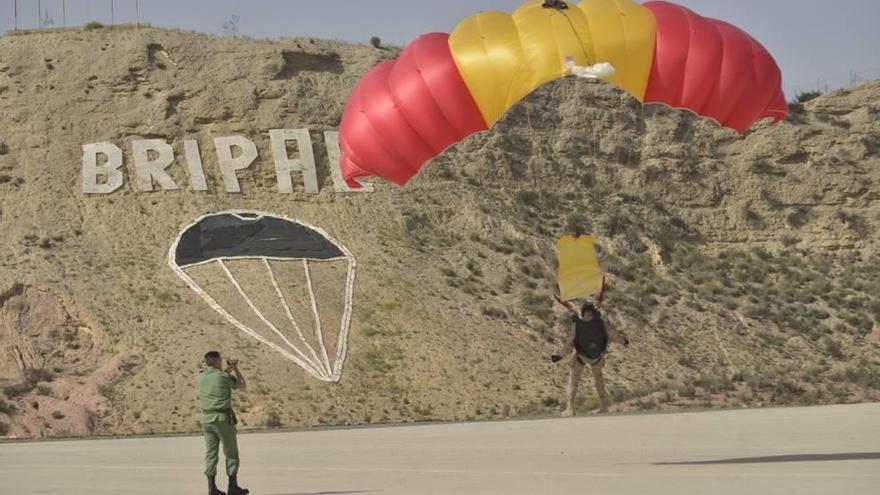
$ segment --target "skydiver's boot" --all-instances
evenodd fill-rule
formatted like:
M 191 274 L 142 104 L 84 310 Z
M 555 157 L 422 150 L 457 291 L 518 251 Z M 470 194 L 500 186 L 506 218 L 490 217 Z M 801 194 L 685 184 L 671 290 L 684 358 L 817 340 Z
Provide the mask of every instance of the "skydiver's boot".
M 216 485 L 215 477 L 211 476 L 208 479 L 209 495 L 226 495 L 226 493 L 220 491 Z
M 228 495 L 249 495 L 249 490 L 244 488 L 239 487 L 237 483 L 237 475 L 229 476 Z
M 575 355 L 571 365 L 569 380 L 567 391 L 567 408 L 561 413 L 561 417 L 566 418 L 576 416 L 576 397 L 580 379 L 583 370 L 584 364 L 577 355 Z
M 607 413 L 609 404 L 604 379 L 602 372 L 602 368 L 603 362 L 591 365 L 591 369 L 595 382 L 600 406 L 599 413 Z

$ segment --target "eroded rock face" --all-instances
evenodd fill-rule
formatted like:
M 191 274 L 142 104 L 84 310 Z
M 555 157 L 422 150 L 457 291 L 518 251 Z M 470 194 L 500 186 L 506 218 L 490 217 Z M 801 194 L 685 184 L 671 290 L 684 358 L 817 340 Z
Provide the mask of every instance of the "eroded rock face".
M 0 292 L 0 380 L 19 381 L 29 379 L 30 375 L 41 370 L 55 374 L 71 371 L 83 371 L 94 366 L 94 357 L 100 353 L 100 349 L 89 329 L 70 314 L 59 297 L 52 293 L 18 283 Z
M 121 372 L 122 358 L 116 357 L 102 365 L 102 346 L 94 333 L 84 324 L 75 318 L 59 296 L 49 291 L 15 282 L 0 292 L 0 382 L 3 386 L 0 395 L 0 420 L 6 435 L 14 437 L 81 436 L 92 434 L 100 421 L 112 413 L 112 405 L 104 393 Z

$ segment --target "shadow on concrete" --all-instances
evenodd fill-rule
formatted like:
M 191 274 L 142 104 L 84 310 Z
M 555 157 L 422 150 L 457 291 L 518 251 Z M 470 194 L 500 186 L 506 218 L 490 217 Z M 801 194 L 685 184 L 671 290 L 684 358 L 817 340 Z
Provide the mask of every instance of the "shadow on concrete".
M 669 462 L 661 462 L 653 463 L 653 465 L 706 465 L 739 464 L 778 463 L 791 462 L 812 462 L 835 461 L 872 460 L 880 460 L 880 452 L 866 452 L 864 453 L 813 454 L 795 455 L 785 455 L 726 459 L 703 461 Z

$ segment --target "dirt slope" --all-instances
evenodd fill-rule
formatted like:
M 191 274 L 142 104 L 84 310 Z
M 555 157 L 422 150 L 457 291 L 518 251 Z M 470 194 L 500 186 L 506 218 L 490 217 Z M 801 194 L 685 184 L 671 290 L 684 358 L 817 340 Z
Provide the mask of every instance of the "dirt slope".
M 245 426 L 482 419 L 556 412 L 565 380 L 564 370 L 546 359 L 557 346 L 562 318 L 549 299 L 555 267 L 554 241 L 561 234 L 580 230 L 596 234 L 612 283 L 607 317 L 635 342 L 629 350 L 614 348 L 605 371 L 619 410 L 850 402 L 880 399 L 880 252 L 880 83 L 826 95 L 804 104 L 787 122 L 742 137 L 683 112 L 641 105 L 608 85 L 566 79 L 540 89 L 512 110 L 493 131 L 472 137 L 435 160 L 407 188 L 377 182 L 373 194 L 334 193 L 322 144 L 324 130 L 336 130 L 349 90 L 371 65 L 395 55 L 394 51 L 311 39 L 256 41 L 152 29 L 59 32 L 0 37 L 0 381 L 0 429 L 10 436 L 36 436 L 192 431 L 196 420 L 193 384 L 202 353 L 215 347 L 240 357 L 252 384 L 237 403 Z M 168 247 L 181 229 L 202 214 L 230 209 L 266 210 L 320 226 L 347 247 L 359 261 L 348 357 L 341 383 L 327 386 L 273 351 L 245 337 L 199 299 L 166 265 Z M 310 127 L 318 161 L 321 194 L 278 195 L 268 136 L 269 129 Z M 182 190 L 138 194 L 131 183 L 131 139 L 165 139 L 180 157 L 169 171 Z M 108 140 L 126 151 L 126 186 L 107 197 L 81 193 L 81 145 Z M 256 141 L 261 157 L 240 176 L 243 194 L 224 193 L 212 138 L 239 134 Z M 184 138 L 200 141 L 209 183 L 208 193 L 191 192 L 182 155 Z M 582 409 L 591 409 L 595 400 L 588 387 Z

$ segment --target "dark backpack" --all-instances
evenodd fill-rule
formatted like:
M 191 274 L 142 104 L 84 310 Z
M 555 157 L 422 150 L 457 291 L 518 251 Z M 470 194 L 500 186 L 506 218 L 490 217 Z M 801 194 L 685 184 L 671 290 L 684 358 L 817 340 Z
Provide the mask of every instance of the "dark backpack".
M 595 318 L 589 321 L 582 320 L 577 317 L 573 317 L 576 332 L 574 345 L 579 354 L 591 360 L 600 359 L 607 349 L 608 345 L 608 335 L 603 320 Z

